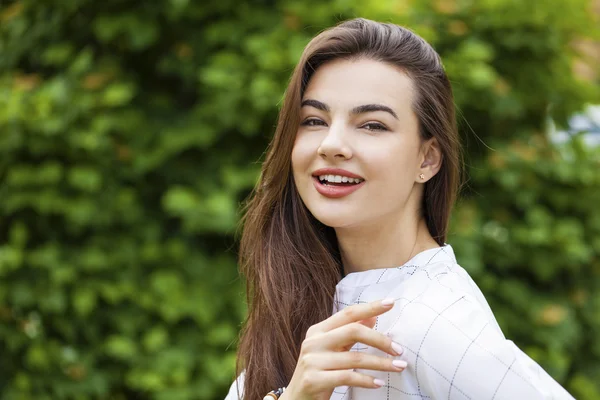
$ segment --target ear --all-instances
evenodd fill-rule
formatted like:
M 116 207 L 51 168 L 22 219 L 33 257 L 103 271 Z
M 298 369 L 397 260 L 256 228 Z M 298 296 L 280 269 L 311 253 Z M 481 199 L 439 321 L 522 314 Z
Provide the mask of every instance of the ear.
M 429 180 L 434 176 L 435 176 L 440 169 L 443 161 L 443 155 L 439 143 L 436 138 L 431 138 L 422 143 L 420 157 L 421 164 L 416 178 L 417 182 L 423 183 Z M 422 173 L 425 179 L 419 178 Z

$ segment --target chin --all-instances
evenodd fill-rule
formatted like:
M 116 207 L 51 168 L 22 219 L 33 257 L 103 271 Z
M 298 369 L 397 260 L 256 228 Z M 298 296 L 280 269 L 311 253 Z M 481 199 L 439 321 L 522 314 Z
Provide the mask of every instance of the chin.
M 338 209 L 337 211 L 327 212 L 324 210 L 318 210 L 321 212 L 313 212 L 311 209 L 311 214 L 319 221 L 325 225 L 332 228 L 342 228 L 350 226 L 356 224 L 357 222 L 355 213 L 350 213 L 342 212 Z

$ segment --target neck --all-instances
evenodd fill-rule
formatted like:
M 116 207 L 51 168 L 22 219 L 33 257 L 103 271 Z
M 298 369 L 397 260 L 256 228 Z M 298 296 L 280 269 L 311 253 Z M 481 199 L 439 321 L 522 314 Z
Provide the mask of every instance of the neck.
M 374 223 L 367 227 L 336 228 L 336 234 L 340 251 L 345 274 L 375 269 L 396 267 L 404 264 L 417 254 L 428 249 L 439 247 L 429 232 L 424 219 L 407 217 L 402 221 L 395 221 L 391 224 Z

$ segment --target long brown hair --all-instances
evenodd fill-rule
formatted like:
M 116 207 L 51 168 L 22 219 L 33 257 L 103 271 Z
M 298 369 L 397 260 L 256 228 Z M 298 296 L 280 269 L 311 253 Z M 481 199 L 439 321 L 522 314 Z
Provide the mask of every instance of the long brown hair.
M 461 166 L 460 151 L 451 86 L 438 55 L 430 45 L 411 31 L 396 25 L 359 18 L 344 22 L 319 34 L 306 47 L 287 87 L 274 136 L 269 146 L 260 179 L 245 207 L 239 258 L 240 268 L 247 281 L 247 298 L 249 310 L 241 336 L 236 367 L 236 376 L 245 368 L 244 399 L 261 399 L 268 391 L 288 384 L 294 372 L 303 339 L 309 327 L 329 317 L 332 311 L 335 288 L 343 273 L 335 231 L 316 220 L 304 205 L 295 186 L 291 170 L 291 155 L 300 120 L 301 99 L 309 81 L 318 67 L 337 58 L 351 59 L 364 58 L 380 61 L 398 67 L 412 78 L 417 94 L 412 108 L 419 119 L 421 139 L 437 138 L 444 159 L 440 171 L 425 184 L 421 211 L 431 234 L 440 246 L 444 244 L 451 210 L 458 190 Z

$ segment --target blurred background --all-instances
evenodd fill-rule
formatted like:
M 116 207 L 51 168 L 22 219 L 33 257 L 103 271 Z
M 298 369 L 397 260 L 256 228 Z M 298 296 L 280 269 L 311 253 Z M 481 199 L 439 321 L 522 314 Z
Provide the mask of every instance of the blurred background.
M 440 53 L 454 88 L 469 177 L 453 217 L 449 239 L 461 263 L 484 291 L 507 337 L 529 354 L 578 399 L 600 400 L 600 0 L 181 0 L 0 0 L 0 400 L 90 399 L 223 399 L 233 379 L 238 333 L 246 312 L 243 281 L 238 274 L 236 260 L 239 207 L 255 184 L 266 145 L 272 135 L 286 82 L 305 45 L 317 32 L 345 19 L 359 16 L 408 26 L 429 41 Z

